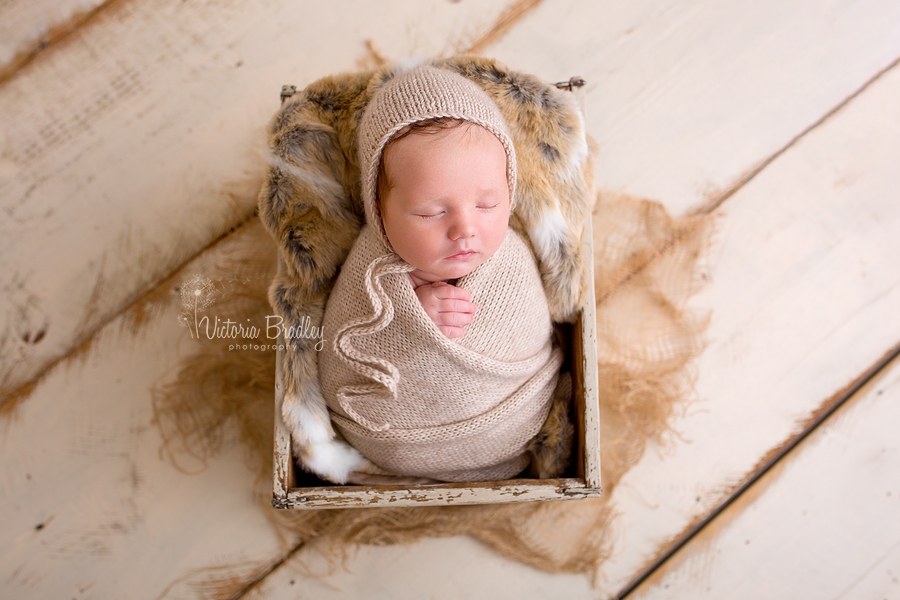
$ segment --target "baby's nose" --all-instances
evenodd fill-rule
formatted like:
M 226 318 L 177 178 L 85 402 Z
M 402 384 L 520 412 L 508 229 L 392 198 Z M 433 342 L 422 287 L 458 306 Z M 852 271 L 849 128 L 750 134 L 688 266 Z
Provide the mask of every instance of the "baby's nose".
M 467 221 L 463 221 L 455 224 L 451 229 L 450 234 L 451 239 L 455 240 L 460 239 L 474 237 L 475 231 L 473 224 Z
M 475 225 L 474 220 L 470 214 L 459 214 L 454 220 L 449 231 L 450 238 L 454 240 L 465 238 L 474 237 L 475 233 Z

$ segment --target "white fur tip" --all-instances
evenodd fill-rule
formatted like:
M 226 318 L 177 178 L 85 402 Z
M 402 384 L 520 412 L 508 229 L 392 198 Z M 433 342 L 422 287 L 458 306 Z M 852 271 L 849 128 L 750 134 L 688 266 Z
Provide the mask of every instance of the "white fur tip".
M 317 389 L 312 391 L 308 389 L 305 400 L 294 396 L 286 396 L 282 408 L 282 417 L 289 428 L 295 440 L 302 445 L 310 445 L 323 444 L 331 441 L 335 435 L 325 403 L 324 399 L 321 399 Z
M 266 156 L 267 163 L 271 166 L 305 184 L 322 195 L 328 195 L 339 200 L 339 204 L 344 204 L 348 202 L 343 186 L 334 179 L 312 168 L 306 168 L 291 164 L 269 151 Z
M 544 208 L 537 223 L 529 231 L 529 236 L 539 258 L 543 260 L 547 258 L 564 243 L 569 228 L 558 206 L 556 204 Z
M 358 451 L 345 443 L 337 440 L 333 440 L 330 442 L 307 447 L 305 454 L 301 458 L 307 468 L 321 477 L 338 484 L 346 483 L 351 472 L 358 469 L 366 461 Z

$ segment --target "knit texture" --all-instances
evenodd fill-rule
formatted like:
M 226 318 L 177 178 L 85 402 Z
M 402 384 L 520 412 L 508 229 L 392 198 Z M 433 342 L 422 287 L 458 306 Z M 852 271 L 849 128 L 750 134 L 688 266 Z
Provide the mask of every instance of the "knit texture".
M 555 346 L 549 310 L 536 263 L 527 245 L 515 231 L 509 229 L 499 251 L 456 284 L 470 291 L 479 308 L 465 335 L 452 341 L 430 319 L 418 299 L 407 274 L 412 268 L 385 248 L 376 229 L 366 225 L 344 265 L 328 301 L 324 321 L 325 348 L 319 358 L 320 385 L 336 426 L 349 443 L 378 466 L 397 475 L 412 475 L 446 481 L 486 481 L 510 478 L 521 472 L 529 463 L 524 449 L 546 419 L 562 360 L 562 352 Z
M 507 153 L 507 176 L 512 211 L 515 203 L 516 165 L 515 149 L 505 119 L 497 106 L 484 90 L 472 81 L 454 72 L 428 65 L 420 65 L 390 79 L 375 92 L 361 119 L 358 134 L 358 146 L 362 193 L 368 223 L 381 225 L 381 220 L 376 199 L 377 176 L 384 148 L 393 137 L 410 124 L 433 118 L 448 117 L 471 122 L 486 128 L 498 138 Z

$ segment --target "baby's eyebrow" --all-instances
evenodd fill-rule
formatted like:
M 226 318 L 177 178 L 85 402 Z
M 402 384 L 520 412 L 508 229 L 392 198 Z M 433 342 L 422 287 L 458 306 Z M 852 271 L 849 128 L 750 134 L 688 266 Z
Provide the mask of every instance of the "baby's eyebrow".
M 480 190 L 478 197 L 481 198 L 494 197 L 498 195 L 508 194 L 508 187 L 504 185 L 495 187 L 487 188 Z

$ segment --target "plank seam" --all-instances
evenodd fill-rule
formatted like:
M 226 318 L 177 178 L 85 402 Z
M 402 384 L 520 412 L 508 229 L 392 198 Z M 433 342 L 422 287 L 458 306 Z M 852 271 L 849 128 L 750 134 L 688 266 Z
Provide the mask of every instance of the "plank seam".
M 785 145 L 748 172 L 718 197 L 714 199 L 707 205 L 696 211 L 696 215 L 707 215 L 715 210 L 744 186 L 752 180 L 769 165 L 798 143 L 801 139 L 805 138 L 808 134 L 822 125 L 856 98 L 889 71 L 897 67 L 900 62 L 900 55 L 869 79 L 859 88 L 794 137 Z
M 59 364 L 67 360 L 78 353 L 107 325 L 121 314 L 143 301 L 158 287 L 204 253 L 210 250 L 259 215 L 256 210 L 252 214 L 241 219 L 228 230 L 175 267 L 169 274 L 152 283 L 129 303 L 123 303 L 123 308 L 95 326 L 92 330 L 77 340 L 67 352 L 47 364 L 39 375 L 3 395 L 2 385 L 0 387 L 0 414 L 14 406 L 18 400 L 29 395 L 43 377 Z M 492 41 L 507 31 L 543 0 L 518 0 L 507 7 L 489 29 L 472 44 L 466 52 L 476 53 Z M 20 69 L 46 48 L 61 41 L 76 30 L 98 16 L 102 10 L 125 0 L 107 0 L 82 16 L 81 20 L 73 19 L 76 23 L 62 34 L 45 43 L 39 44 L 40 48 L 26 56 L 15 68 Z M 0 72 L 0 86 L 17 72 L 10 73 L 3 68 Z
M 698 534 L 777 464 L 789 454 L 824 422 L 897 358 L 900 353 L 900 342 L 850 384 L 828 408 L 823 411 L 786 445 L 751 475 L 742 485 L 698 523 L 693 526 L 686 532 L 666 551 L 616 595 L 612 600 L 623 600 L 631 594 Z
M 288 561 L 311 541 L 316 538 L 311 538 L 310 540 L 302 541 L 297 544 L 292 548 L 283 556 L 275 560 L 264 568 L 258 575 L 243 588 L 228 598 L 228 600 L 238 600 L 254 589 L 257 586 L 269 575 Z
M 544 0 L 520 0 L 508 6 L 507 6 L 489 30 L 483 34 L 468 47 L 463 53 L 478 54 L 488 45 L 503 35 L 515 24 L 530 11 Z
M 97 6 L 85 12 L 75 14 L 66 22 L 55 25 L 43 35 L 38 41 L 19 53 L 6 65 L 0 68 L 0 86 L 15 76 L 38 56 L 45 51 L 57 45 L 81 28 L 87 25 L 101 13 L 120 0 L 106 0 Z
M 251 214 L 244 217 L 198 251 L 187 258 L 171 270 L 169 274 L 152 282 L 130 302 L 124 303 L 124 308 L 97 324 L 94 328 L 77 340 L 69 351 L 48 363 L 40 374 L 9 392 L 4 396 L 0 396 L 0 415 L 12 409 L 19 400 L 31 394 L 39 382 L 51 372 L 55 367 L 77 355 L 90 345 L 93 340 L 101 330 L 118 317 L 148 301 L 159 288 L 174 277 L 189 264 L 200 256 L 228 240 L 232 235 L 251 223 L 258 215 L 258 211 L 254 210 Z
M 791 451 L 823 421 L 836 410 L 863 385 L 892 360 L 896 357 L 900 349 L 899 344 L 871 369 L 863 374 L 864 381 L 857 379 L 834 404 L 815 419 L 799 434 L 760 468 L 752 474 L 748 480 L 702 520 L 678 538 L 670 548 L 636 576 L 633 580 L 616 595 L 612 600 L 621 600 L 633 593 L 638 586 L 646 580 L 715 518 L 729 506 L 755 482 Z M 900 65 L 900 56 L 878 71 L 860 87 L 793 138 L 785 145 L 744 176 L 711 203 L 695 212 L 696 216 L 707 215 L 713 212 L 766 168 L 811 132 L 821 126 L 887 73 Z M 676 240 L 684 231 L 676 233 Z M 643 269 L 647 264 L 643 264 L 637 270 Z M 657 256 L 660 252 L 651 256 L 651 260 Z

